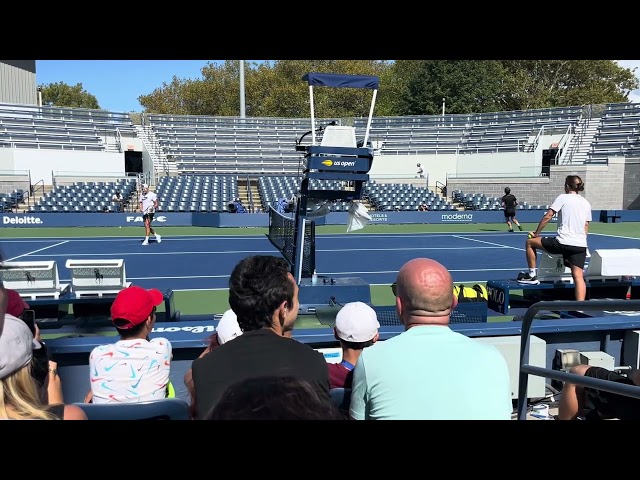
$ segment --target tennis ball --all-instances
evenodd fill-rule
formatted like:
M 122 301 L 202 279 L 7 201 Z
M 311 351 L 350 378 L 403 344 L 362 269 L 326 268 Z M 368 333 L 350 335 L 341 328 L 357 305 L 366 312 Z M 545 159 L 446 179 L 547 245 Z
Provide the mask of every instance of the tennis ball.
M 532 232 L 530 232 L 529 231 L 528 236 L 529 239 L 534 238 L 534 236 Z

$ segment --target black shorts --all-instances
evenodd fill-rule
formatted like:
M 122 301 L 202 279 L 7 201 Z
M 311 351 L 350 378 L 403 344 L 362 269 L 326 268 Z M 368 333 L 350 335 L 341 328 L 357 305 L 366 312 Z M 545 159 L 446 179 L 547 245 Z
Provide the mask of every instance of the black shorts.
M 507 218 L 515 217 L 516 215 L 516 211 L 513 209 L 505 209 L 504 212 L 504 217 Z
M 154 217 L 154 213 L 146 213 L 144 214 L 143 215 L 143 220 L 147 220 L 148 219 L 150 224 L 153 221 Z
M 607 419 L 634 420 L 640 419 L 640 399 L 624 396 L 601 390 L 597 390 L 589 387 L 583 387 L 585 394 L 584 415 L 586 419 L 591 420 Z M 601 367 L 591 367 L 585 372 L 585 376 L 600 379 L 612 381 L 623 384 L 630 385 L 635 385 L 629 378 Z
M 547 253 L 554 254 L 558 254 L 563 256 L 564 264 L 567 267 L 576 266 L 583 269 L 586 261 L 586 254 L 587 248 L 585 247 L 572 246 L 559 243 L 556 237 L 542 237 L 541 240 L 542 246 Z

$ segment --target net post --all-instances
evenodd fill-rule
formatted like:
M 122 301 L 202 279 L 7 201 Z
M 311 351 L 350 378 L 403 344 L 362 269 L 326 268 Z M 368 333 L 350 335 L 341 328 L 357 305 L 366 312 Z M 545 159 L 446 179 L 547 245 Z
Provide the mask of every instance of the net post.
M 302 278 L 302 274 L 304 254 L 304 239 L 307 220 L 303 217 L 297 215 L 296 220 L 295 238 L 296 236 L 292 267 L 293 271 L 292 273 L 297 284 L 300 284 Z

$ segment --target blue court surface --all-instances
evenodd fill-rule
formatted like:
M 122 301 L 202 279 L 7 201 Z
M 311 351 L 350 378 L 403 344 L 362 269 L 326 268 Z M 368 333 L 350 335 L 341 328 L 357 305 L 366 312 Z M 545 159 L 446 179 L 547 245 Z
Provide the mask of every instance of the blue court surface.
M 163 236 L 159 245 L 151 237 L 149 246 L 141 246 L 141 239 L 132 237 L 84 238 L 5 238 L 1 243 L 3 254 L 7 261 L 35 261 L 56 260 L 61 283 L 70 283 L 70 275 L 65 267 L 66 259 L 84 260 L 93 259 L 124 259 L 127 280 L 146 288 L 171 289 L 175 291 L 190 290 L 227 289 L 229 274 L 240 259 L 252 255 L 280 255 L 265 235 L 247 236 Z M 358 277 L 372 285 L 388 285 L 394 281 L 398 270 L 406 261 L 418 257 L 428 257 L 439 261 L 450 270 L 456 283 L 472 283 L 513 278 L 526 267 L 524 249 L 526 232 L 487 232 L 482 233 L 358 234 L 329 234 L 316 236 L 316 263 L 318 274 L 327 278 Z M 589 250 L 640 248 L 640 239 L 628 238 L 591 233 L 589 237 Z

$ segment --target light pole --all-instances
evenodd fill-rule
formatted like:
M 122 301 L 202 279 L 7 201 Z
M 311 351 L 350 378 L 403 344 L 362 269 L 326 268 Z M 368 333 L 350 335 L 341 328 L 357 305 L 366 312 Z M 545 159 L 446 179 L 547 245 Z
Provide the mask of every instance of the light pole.
M 240 60 L 239 70 L 240 88 L 240 117 L 245 118 L 245 91 L 244 82 L 244 60 Z
M 443 96 L 442 103 L 442 114 L 444 117 L 445 113 L 445 99 Z

